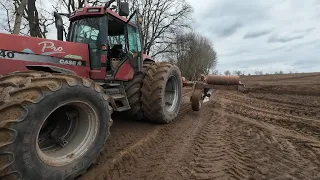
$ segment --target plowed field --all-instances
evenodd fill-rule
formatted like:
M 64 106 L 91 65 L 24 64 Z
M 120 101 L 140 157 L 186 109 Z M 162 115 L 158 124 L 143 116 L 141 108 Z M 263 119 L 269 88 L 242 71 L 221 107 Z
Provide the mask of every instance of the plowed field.
M 150 179 L 246 179 L 293 179 L 299 180 L 320 179 L 320 73 L 308 74 L 277 75 L 241 77 L 242 82 L 247 83 L 247 92 L 218 91 L 214 92 L 210 99 L 199 112 L 193 112 L 189 103 L 189 97 L 192 89 L 183 89 L 183 103 L 179 117 L 169 125 L 160 125 L 130 121 L 130 119 L 118 119 L 114 116 L 114 124 L 111 129 L 111 135 L 108 141 L 108 145 L 96 165 L 92 166 L 87 173 L 78 178 L 84 180 L 129 179 L 127 180 Z

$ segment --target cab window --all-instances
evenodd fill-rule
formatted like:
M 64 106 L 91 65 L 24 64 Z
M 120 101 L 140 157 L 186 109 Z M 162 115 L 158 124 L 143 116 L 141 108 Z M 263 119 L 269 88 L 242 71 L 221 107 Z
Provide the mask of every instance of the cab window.
M 121 49 L 125 51 L 126 47 L 126 41 L 125 36 L 126 24 L 116 19 L 111 16 L 109 16 L 108 23 L 108 40 L 110 48 L 114 47 L 115 46 L 122 46 L 122 48 Z
M 130 25 L 128 25 L 128 38 L 129 50 L 132 52 L 137 53 L 141 51 L 141 46 L 139 33 L 136 28 Z

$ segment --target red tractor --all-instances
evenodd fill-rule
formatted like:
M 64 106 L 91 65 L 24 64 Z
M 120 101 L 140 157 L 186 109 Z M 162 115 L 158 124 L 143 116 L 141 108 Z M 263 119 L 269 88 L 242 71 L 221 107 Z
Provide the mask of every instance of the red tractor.
M 129 16 L 129 6 L 127 2 L 117 1 L 117 12 L 108 7 L 116 0 L 111 0 L 101 7 L 88 7 L 82 8 L 69 15 L 70 23 L 67 39 L 63 42 L 63 28 L 61 14 L 55 13 L 58 40 L 50 40 L 16 35 L 0 34 L 0 175 L 0 179 L 72 179 L 85 172 L 90 165 L 95 161 L 102 150 L 109 147 L 105 143 L 109 135 L 109 129 L 112 123 L 111 115 L 113 111 L 120 112 L 129 119 L 153 121 L 159 123 L 169 123 L 176 118 L 180 108 L 182 83 L 181 74 L 177 66 L 163 62 L 157 63 L 144 53 L 141 37 L 141 17 L 136 10 L 128 19 L 123 17 Z

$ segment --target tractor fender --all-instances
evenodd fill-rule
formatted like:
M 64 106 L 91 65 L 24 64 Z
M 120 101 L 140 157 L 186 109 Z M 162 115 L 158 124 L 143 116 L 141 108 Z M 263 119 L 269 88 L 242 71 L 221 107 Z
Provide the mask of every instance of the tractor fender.
M 156 62 L 151 58 L 153 57 L 148 56 L 150 55 L 144 54 L 142 55 L 143 63 L 144 64 L 148 64 Z
M 69 74 L 76 75 L 76 73 L 74 71 L 67 69 L 55 66 L 49 65 L 27 65 L 26 68 L 30 70 L 41 71 L 52 73 L 58 73 Z
M 155 61 L 151 59 L 144 59 L 143 64 L 146 64 L 155 63 Z

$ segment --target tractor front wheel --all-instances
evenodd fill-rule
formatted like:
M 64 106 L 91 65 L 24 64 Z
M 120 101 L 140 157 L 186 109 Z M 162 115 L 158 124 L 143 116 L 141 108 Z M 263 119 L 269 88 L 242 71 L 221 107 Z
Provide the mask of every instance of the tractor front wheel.
M 89 166 L 93 163 L 103 148 L 106 140 L 109 134 L 109 128 L 112 124 L 111 115 L 111 109 L 108 96 L 104 94 L 102 88 L 89 79 L 85 79 L 71 75 L 54 74 L 39 72 L 27 72 L 14 73 L 0 78 L 0 175 L 0 179 L 62 179 L 73 179 L 86 171 Z

